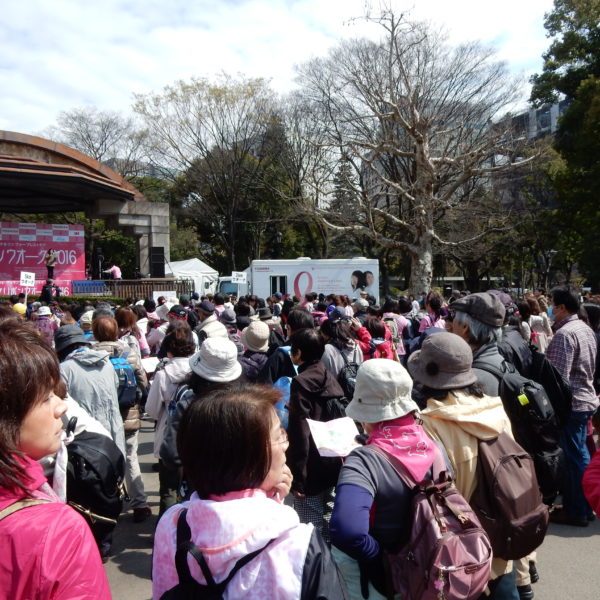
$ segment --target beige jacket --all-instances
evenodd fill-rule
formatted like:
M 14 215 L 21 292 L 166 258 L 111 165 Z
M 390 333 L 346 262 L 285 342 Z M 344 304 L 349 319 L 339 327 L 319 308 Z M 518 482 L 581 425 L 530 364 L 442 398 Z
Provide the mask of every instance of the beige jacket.
M 421 414 L 423 426 L 429 435 L 443 444 L 455 471 L 456 487 L 468 502 L 471 497 L 477 484 L 476 473 L 478 450 L 478 441 L 496 438 L 503 430 L 512 437 L 511 425 L 500 398 L 487 396 L 479 398 L 459 392 L 450 392 L 443 401 L 428 399 L 427 407 Z M 494 557 L 492 565 L 492 579 L 512 570 L 512 562 Z

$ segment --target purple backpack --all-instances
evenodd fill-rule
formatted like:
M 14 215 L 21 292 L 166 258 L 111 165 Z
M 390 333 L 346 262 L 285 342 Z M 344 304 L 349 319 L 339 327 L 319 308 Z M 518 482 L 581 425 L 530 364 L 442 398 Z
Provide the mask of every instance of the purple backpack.
M 370 445 L 369 447 L 386 459 L 406 485 L 413 491 L 410 538 L 407 544 L 397 553 L 386 553 L 389 576 L 394 593 L 400 593 L 404 600 L 477 600 L 486 588 L 490 576 L 492 553 L 490 541 L 470 506 L 452 483 L 440 451 L 436 448 L 432 471 L 433 480 L 425 480 L 417 484 L 398 460 L 380 448 Z

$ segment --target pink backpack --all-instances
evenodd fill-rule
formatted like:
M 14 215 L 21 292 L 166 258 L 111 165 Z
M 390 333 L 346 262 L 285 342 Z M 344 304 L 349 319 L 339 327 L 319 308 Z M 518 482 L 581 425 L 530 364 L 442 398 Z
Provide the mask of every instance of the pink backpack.
M 405 600 L 477 600 L 485 589 L 490 576 L 492 551 L 489 539 L 468 503 L 453 485 L 451 478 L 447 476 L 444 460 L 437 448 L 432 468 L 433 479 L 416 483 L 398 460 L 380 448 L 370 444 L 369 447 L 385 458 L 408 487 L 413 491 L 410 538 L 407 544 L 397 553 L 386 553 L 393 593 L 400 593 Z

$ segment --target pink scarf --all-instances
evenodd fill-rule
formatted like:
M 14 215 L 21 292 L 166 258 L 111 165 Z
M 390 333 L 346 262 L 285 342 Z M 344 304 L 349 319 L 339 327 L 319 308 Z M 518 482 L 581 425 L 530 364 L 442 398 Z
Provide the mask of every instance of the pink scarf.
M 369 437 L 366 443 L 375 445 L 389 453 L 401 462 L 416 482 L 422 481 L 432 465 L 436 448 L 435 443 L 427 435 L 422 427 L 415 422 L 413 416 L 410 414 L 396 419 L 379 423 Z

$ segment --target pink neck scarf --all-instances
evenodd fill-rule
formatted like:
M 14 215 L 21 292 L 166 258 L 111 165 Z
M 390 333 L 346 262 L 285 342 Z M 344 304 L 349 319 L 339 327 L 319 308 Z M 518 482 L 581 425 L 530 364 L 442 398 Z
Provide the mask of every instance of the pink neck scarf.
M 415 422 L 413 416 L 410 414 L 396 419 L 379 423 L 369 437 L 366 443 L 375 445 L 389 453 L 401 462 L 416 482 L 422 481 L 432 465 L 436 449 L 435 444 L 427 435 L 421 426 Z

